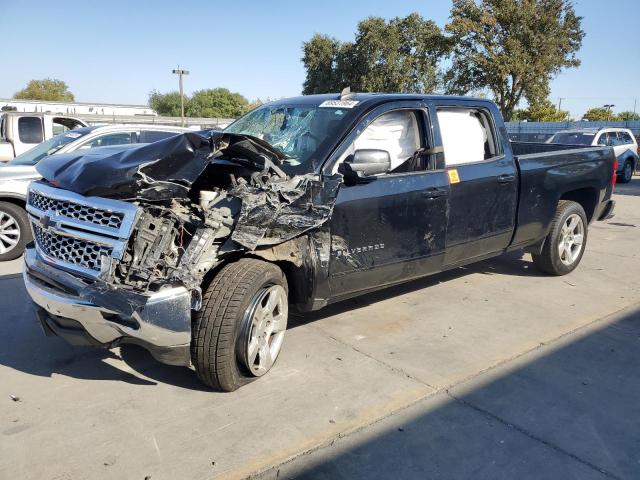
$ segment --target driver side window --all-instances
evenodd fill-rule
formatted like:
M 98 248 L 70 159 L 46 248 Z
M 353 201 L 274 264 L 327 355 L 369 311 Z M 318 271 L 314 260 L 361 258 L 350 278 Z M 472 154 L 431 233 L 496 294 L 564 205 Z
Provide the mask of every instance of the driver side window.
M 369 124 L 342 155 L 338 164 L 350 158 L 357 150 L 381 150 L 389 153 L 390 167 L 387 173 L 409 172 L 423 169 L 417 155 L 423 146 L 419 117 L 419 112 L 412 110 L 405 109 L 386 112 Z

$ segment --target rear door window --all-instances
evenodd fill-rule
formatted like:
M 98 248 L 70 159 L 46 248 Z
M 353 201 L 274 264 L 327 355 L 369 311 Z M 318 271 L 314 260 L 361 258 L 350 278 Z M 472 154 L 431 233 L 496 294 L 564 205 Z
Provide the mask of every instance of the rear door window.
M 612 146 L 616 146 L 620 144 L 622 142 L 621 141 L 616 132 L 609 132 L 609 145 Z
M 140 137 L 139 142 L 142 143 L 152 143 L 161 140 L 165 139 L 172 136 L 179 135 L 175 132 L 163 131 L 149 130 L 145 130 L 140 133 Z
M 44 137 L 42 119 L 38 117 L 20 117 L 18 120 L 18 135 L 21 143 L 30 144 L 37 144 L 44 141 Z
M 489 160 L 499 155 L 495 134 L 489 113 L 481 109 L 457 108 L 437 108 L 437 114 L 445 159 L 445 164 L 449 166 L 466 164 Z
M 119 133 L 106 134 L 88 141 L 79 148 L 83 149 L 87 149 L 99 147 L 124 145 L 134 143 L 136 143 L 136 132 L 117 132 Z
M 619 132 L 619 135 L 621 139 L 621 143 L 626 144 L 632 144 L 634 143 L 632 138 L 630 134 L 626 132 Z

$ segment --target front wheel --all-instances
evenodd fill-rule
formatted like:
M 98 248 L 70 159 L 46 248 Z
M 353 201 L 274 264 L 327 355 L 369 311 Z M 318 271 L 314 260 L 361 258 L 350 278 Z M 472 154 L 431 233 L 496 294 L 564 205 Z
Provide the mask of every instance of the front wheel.
M 201 310 L 195 314 L 192 329 L 191 355 L 198 377 L 207 385 L 217 390 L 232 391 L 268 372 L 274 364 L 280 352 L 286 330 L 288 313 L 288 286 L 283 272 L 274 264 L 251 258 L 245 258 L 225 265 L 206 289 Z
M 0 202 L 0 262 L 16 259 L 23 253 L 26 245 L 32 238 L 26 211 L 19 206 L 8 202 Z
M 558 204 L 549 234 L 546 238 L 541 254 L 532 254 L 533 262 L 538 268 L 547 273 L 558 276 L 567 274 L 574 270 L 580 262 L 585 250 L 588 230 L 588 224 L 585 212 L 581 205 L 572 201 L 561 200 Z

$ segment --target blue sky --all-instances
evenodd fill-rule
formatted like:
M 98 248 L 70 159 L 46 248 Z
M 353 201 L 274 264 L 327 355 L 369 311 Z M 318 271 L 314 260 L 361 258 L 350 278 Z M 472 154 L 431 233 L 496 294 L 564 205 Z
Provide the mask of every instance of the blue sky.
M 415 11 L 443 26 L 448 18 L 451 2 L 447 0 L 365 0 L 335 1 L 245 0 L 241 2 L 197 1 L 144 1 L 60 2 L 0 0 L 0 30 L 3 39 L 2 60 L 0 70 L 0 98 L 10 97 L 32 78 L 55 77 L 67 82 L 79 101 L 121 103 L 146 103 L 149 90 L 168 91 L 177 87 L 177 79 L 170 71 L 179 64 L 191 71 L 185 83 L 187 93 L 197 89 L 224 86 L 249 98 L 276 98 L 300 94 L 305 72 L 300 61 L 302 42 L 317 32 L 330 34 L 341 40 L 352 39 L 358 21 L 370 15 L 392 18 Z M 564 96 L 562 106 L 579 118 L 588 107 L 614 103 L 614 111 L 633 110 L 635 98 L 640 97 L 640 42 L 637 29 L 640 7 L 640 0 L 578 0 L 576 6 L 577 12 L 584 17 L 583 28 L 587 34 L 580 53 L 581 67 L 563 72 L 552 84 L 552 101 Z

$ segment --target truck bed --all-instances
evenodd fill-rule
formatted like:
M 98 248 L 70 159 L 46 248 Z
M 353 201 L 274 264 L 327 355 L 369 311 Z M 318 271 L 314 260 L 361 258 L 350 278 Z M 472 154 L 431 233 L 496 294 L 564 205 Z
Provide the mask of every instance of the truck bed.
M 532 154 L 554 152 L 569 150 L 601 148 L 608 148 L 606 147 L 592 147 L 580 145 L 568 144 L 553 144 L 538 142 L 524 142 L 512 141 L 510 142 L 513 154 L 517 156 Z
M 582 195 L 590 200 L 584 203 L 596 205 L 595 211 L 585 211 L 589 220 L 595 219 L 599 207 L 606 198 L 610 198 L 612 191 L 612 177 L 615 158 L 611 147 L 584 147 L 580 146 L 526 142 L 510 142 L 520 176 L 520 194 L 518 208 L 517 227 L 512 246 L 525 245 L 536 239 L 545 237 L 559 200 L 565 198 L 575 200 L 580 200 L 573 197 Z M 565 192 L 573 192 L 571 198 L 565 197 Z

